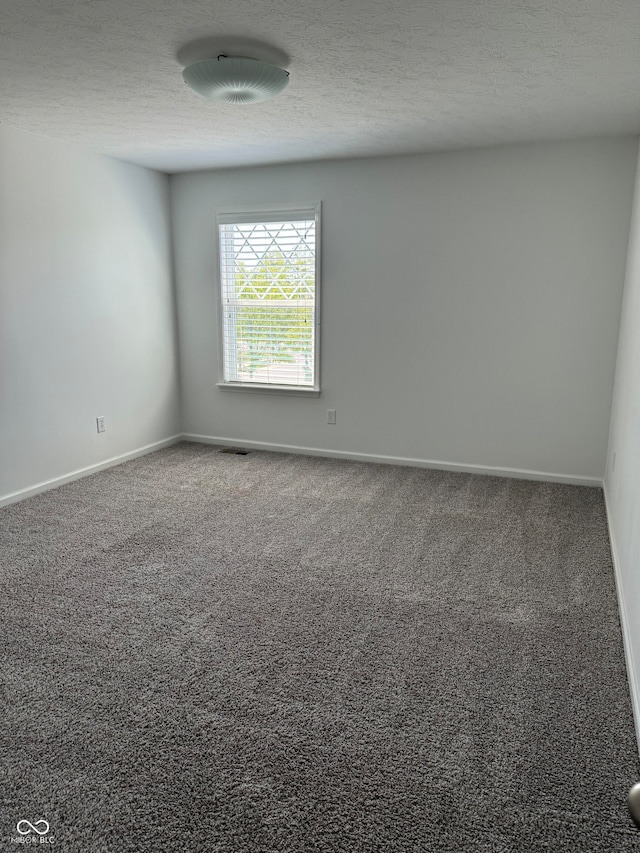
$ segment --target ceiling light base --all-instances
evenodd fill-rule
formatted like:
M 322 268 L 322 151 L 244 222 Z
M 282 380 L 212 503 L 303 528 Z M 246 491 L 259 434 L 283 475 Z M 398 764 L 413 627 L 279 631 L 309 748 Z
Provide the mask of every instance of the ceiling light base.
M 278 94 L 287 86 L 289 79 L 288 72 L 274 65 L 247 57 L 230 57 L 222 55 L 216 59 L 200 61 L 184 69 L 183 78 L 192 89 L 202 96 L 230 104 L 247 104 L 265 101 Z

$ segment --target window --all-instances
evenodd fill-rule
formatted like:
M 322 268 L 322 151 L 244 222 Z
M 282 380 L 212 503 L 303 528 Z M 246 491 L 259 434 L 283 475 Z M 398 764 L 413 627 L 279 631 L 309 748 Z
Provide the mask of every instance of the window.
M 220 385 L 226 388 L 282 391 L 305 394 L 318 393 L 319 247 L 320 203 L 298 209 L 222 212 L 218 214 L 220 329 L 222 373 Z

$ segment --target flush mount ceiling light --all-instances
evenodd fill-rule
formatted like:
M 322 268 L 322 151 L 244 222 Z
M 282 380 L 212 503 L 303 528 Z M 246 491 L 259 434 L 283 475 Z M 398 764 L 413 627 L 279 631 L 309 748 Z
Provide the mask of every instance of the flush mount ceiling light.
M 201 61 L 184 68 L 183 77 L 186 83 L 200 95 L 226 103 L 243 104 L 264 101 L 276 95 L 287 86 L 289 78 L 288 72 L 274 65 L 247 57 L 230 57 L 221 54 L 217 59 Z

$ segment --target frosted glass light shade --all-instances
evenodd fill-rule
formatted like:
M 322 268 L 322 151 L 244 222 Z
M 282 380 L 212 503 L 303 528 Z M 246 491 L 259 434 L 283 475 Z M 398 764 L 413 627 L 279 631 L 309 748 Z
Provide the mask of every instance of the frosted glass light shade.
M 289 73 L 276 66 L 246 57 L 227 57 L 221 56 L 216 59 L 201 61 L 187 67 L 183 72 L 183 77 L 186 83 L 200 95 L 226 103 L 243 104 L 267 100 L 282 91 L 288 83 Z

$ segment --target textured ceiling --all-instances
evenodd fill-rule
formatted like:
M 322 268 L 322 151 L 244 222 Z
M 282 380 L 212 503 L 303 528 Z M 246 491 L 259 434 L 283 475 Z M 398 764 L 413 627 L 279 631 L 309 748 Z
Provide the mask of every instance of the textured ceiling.
M 640 132 L 640 3 L 636 0 L 328 0 L 20 0 L 0 0 L 0 120 L 6 124 L 168 172 L 200 168 L 475 147 L 502 143 Z M 217 104 L 197 96 L 182 82 L 182 66 L 224 52 L 236 52 L 277 61 L 291 73 L 289 87 L 271 102 L 242 106 Z

